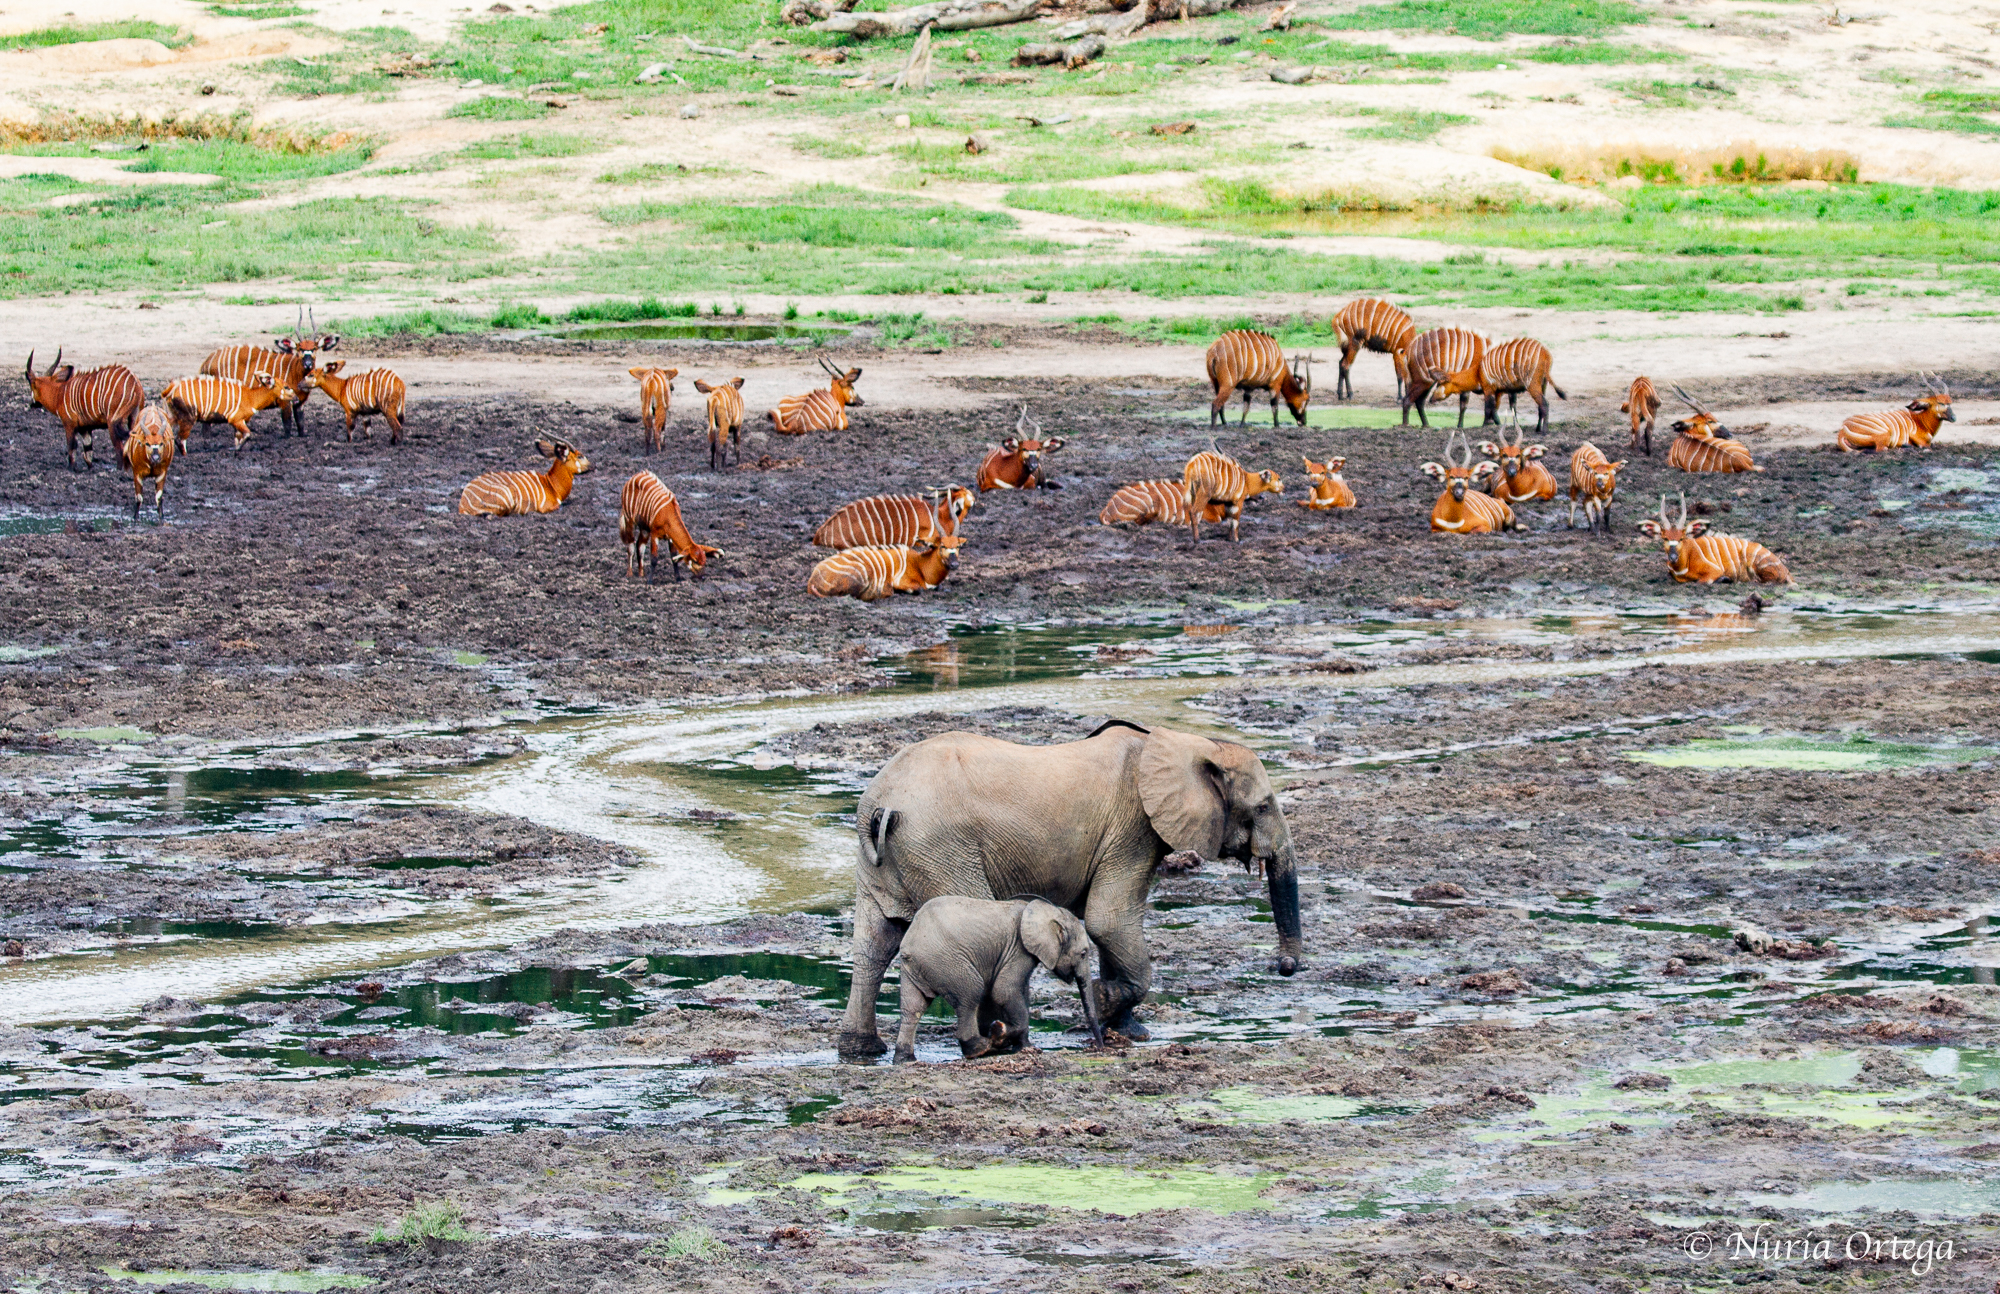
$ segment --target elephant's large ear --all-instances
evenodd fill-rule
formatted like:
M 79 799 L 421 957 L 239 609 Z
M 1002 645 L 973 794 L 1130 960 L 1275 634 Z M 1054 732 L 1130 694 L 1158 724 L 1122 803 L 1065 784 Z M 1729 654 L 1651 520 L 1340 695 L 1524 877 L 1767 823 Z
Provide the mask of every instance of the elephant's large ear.
M 1032 900 L 1025 905 L 1021 913 L 1019 933 L 1023 946 L 1046 969 L 1052 970 L 1061 963 L 1065 929 L 1061 910 L 1042 900 Z
M 1140 752 L 1136 781 L 1141 800 L 1153 828 L 1173 851 L 1191 850 L 1210 860 L 1219 856 L 1225 827 L 1225 803 L 1217 743 L 1206 738 L 1164 729 L 1153 729 Z

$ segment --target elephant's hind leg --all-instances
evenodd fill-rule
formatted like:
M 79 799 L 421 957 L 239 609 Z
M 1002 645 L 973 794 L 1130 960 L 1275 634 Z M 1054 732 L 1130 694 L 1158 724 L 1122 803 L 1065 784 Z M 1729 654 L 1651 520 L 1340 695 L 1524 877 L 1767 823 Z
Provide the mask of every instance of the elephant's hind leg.
M 899 1029 L 894 1054 L 894 1062 L 900 1064 L 916 1060 L 914 1046 L 920 1020 L 934 998 L 922 988 L 906 964 L 903 970 L 900 989 L 900 1014 Z
M 907 923 L 894 921 L 884 915 L 872 897 L 864 891 L 857 896 L 853 950 L 853 972 L 849 1001 L 837 1042 L 838 1055 L 843 1059 L 867 1059 L 889 1050 L 879 1037 L 875 1005 L 887 967 L 898 953 Z

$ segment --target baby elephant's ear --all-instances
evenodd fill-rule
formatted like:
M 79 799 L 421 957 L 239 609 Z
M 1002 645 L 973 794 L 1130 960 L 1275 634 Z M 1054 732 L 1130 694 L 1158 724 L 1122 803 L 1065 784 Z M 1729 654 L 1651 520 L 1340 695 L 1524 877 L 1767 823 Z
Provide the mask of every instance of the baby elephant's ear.
M 1028 902 L 1021 911 L 1019 933 L 1023 945 L 1045 969 L 1053 970 L 1062 962 L 1066 931 L 1065 913 L 1048 902 L 1039 899 Z

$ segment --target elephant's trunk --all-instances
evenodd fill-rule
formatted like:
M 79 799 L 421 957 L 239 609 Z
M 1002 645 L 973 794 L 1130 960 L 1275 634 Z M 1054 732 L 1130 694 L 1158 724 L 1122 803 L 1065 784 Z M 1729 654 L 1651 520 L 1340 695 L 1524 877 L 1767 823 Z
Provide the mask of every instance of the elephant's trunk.
M 1079 976 L 1078 983 L 1087 1027 L 1094 1044 L 1100 1047 L 1104 1046 L 1105 1038 L 1097 1007 L 1095 986 L 1088 976 Z
M 1266 866 L 1268 896 L 1279 937 L 1278 973 L 1286 977 L 1294 974 L 1304 950 L 1303 946 L 1296 858 L 1295 852 L 1287 835 Z

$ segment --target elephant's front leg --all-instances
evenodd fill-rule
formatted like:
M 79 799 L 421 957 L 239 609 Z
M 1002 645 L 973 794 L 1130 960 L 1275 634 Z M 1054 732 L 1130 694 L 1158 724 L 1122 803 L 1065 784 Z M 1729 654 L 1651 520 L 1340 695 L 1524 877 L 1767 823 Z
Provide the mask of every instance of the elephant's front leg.
M 1151 964 L 1144 940 L 1142 922 L 1150 876 L 1145 876 L 1136 884 L 1098 884 L 1092 889 L 1085 912 L 1085 927 L 1099 950 L 1099 979 L 1097 987 L 1100 1020 L 1107 1031 L 1114 1030 L 1138 1042 L 1150 1038 L 1149 1030 L 1131 1013 L 1151 988 Z
M 876 1001 L 887 968 L 899 951 L 907 923 L 894 921 L 884 915 L 874 899 L 864 891 L 857 895 L 853 949 L 853 971 L 849 1001 L 837 1042 L 838 1053 L 842 1059 L 861 1059 L 880 1055 L 888 1049 L 879 1037 L 876 1016 Z

